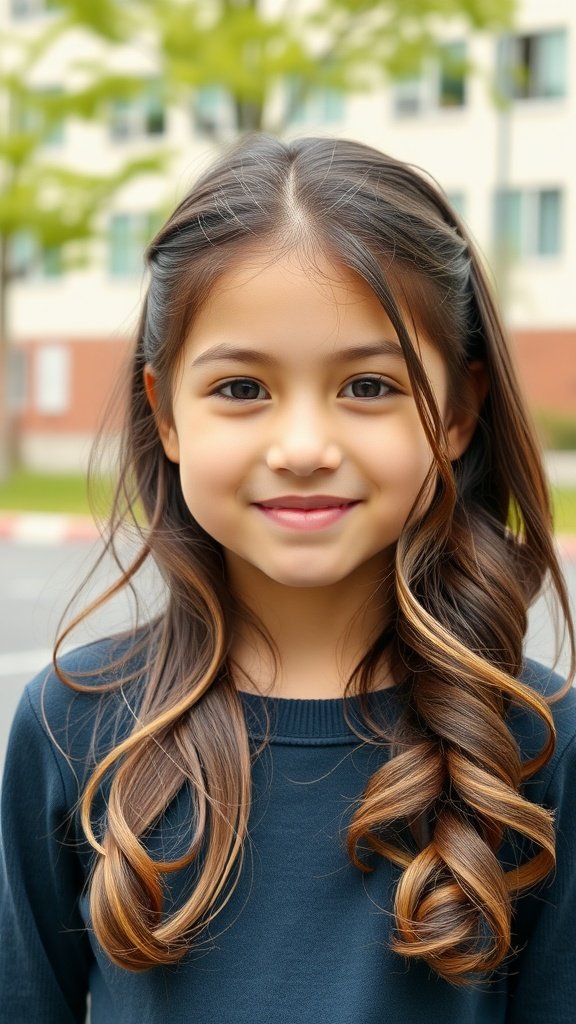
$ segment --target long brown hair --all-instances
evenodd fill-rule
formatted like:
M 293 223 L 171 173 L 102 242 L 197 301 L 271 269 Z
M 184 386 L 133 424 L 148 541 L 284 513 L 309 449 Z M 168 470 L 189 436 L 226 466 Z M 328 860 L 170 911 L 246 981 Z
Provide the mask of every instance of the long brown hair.
M 151 556 L 167 584 L 166 608 L 133 636 L 129 652 L 139 660 L 141 685 L 135 729 L 98 764 L 82 796 L 82 822 L 96 856 L 90 891 L 92 923 L 100 943 L 115 962 L 134 971 L 180 959 L 229 898 L 241 867 L 250 807 L 251 751 L 240 698 L 233 680 L 229 655 L 233 621 L 245 612 L 227 590 L 223 552 L 192 518 L 182 496 L 177 467 L 165 457 L 143 383 L 143 368 L 149 362 L 156 373 L 160 415 L 169 417 L 174 376 L 190 324 L 219 276 L 251 246 L 322 251 L 366 280 L 392 321 L 405 356 L 421 420 L 435 457 L 433 501 L 415 505 L 397 544 L 391 615 L 349 680 L 346 693 L 368 694 L 384 650 L 395 665 L 405 696 L 405 711 L 386 762 L 369 780 L 349 826 L 347 851 L 360 871 L 371 871 L 378 853 L 399 865 L 393 947 L 406 957 L 421 957 L 442 976 L 461 983 L 498 966 L 511 948 L 511 897 L 545 877 L 555 863 L 552 814 L 522 796 L 522 783 L 551 758 L 555 730 L 547 701 L 520 680 L 528 608 L 547 581 L 555 591 L 574 648 L 567 596 L 552 540 L 549 496 L 537 445 L 518 387 L 505 336 L 481 262 L 465 230 L 439 190 L 425 175 L 360 143 L 306 138 L 287 144 L 261 135 L 247 138 L 220 159 L 183 200 L 148 248 L 149 286 L 141 316 L 131 370 L 131 388 L 120 475 L 106 545 L 114 552 L 121 525 L 132 516 L 141 548 L 101 601 L 131 584 L 140 566 Z M 490 384 L 473 440 L 457 463 L 450 462 L 439 409 L 410 336 L 419 330 L 434 341 L 446 364 L 452 396 L 460 395 L 470 362 L 482 360 Z M 183 785 L 189 787 L 195 807 L 195 828 L 188 848 L 178 860 L 156 861 L 146 849 L 145 836 Z M 544 722 L 547 739 L 539 755 L 524 764 L 505 720 L 511 704 L 523 705 Z M 186 865 L 197 865 L 196 885 L 182 906 L 167 911 L 164 899 L 167 874 Z M 535 854 L 515 870 L 505 870 L 496 858 L 503 836 L 514 833 L 530 842 Z M 95 834 L 93 803 L 104 780 L 110 783 L 105 826 Z M 111 687 L 135 677 L 119 662 Z M 398 839 L 401 824 L 410 827 L 418 849 Z M 62 678 L 75 689 L 95 689 L 59 670 Z M 367 722 L 369 734 L 381 741 L 376 722 Z M 400 310 L 409 310 L 410 331 Z

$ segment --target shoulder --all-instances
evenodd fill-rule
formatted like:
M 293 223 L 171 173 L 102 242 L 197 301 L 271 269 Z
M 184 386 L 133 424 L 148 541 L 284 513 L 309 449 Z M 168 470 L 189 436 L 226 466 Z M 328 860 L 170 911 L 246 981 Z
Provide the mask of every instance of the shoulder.
M 567 688 L 565 679 L 553 670 L 537 662 L 526 659 L 521 677 L 522 681 L 542 695 L 550 705 L 557 731 L 557 738 L 558 744 L 568 742 L 573 738 L 576 728 L 576 690 L 573 686 Z
M 538 790 L 538 801 L 542 800 L 552 780 L 560 774 L 576 770 L 576 690 L 572 687 L 566 688 L 566 681 L 550 668 L 530 660 L 526 660 L 520 677 L 521 681 L 542 696 L 548 704 L 554 723 L 556 735 L 555 749 L 552 758 L 530 781 L 529 790 Z M 541 750 L 547 738 L 547 730 L 540 717 L 524 709 L 514 708 L 509 713 L 508 724 L 520 748 L 522 760 L 528 760 Z
M 104 639 L 68 652 L 58 660 L 58 673 L 52 665 L 42 670 L 26 687 L 20 701 L 12 727 L 9 750 L 17 744 L 20 748 L 32 745 L 45 748 L 51 760 L 55 760 L 64 779 L 74 778 L 76 792 L 96 763 L 117 742 L 129 732 L 133 724 L 135 695 L 147 660 L 140 644 L 141 654 L 135 654 L 134 640 L 123 635 Z M 121 682 L 128 678 L 132 681 L 125 687 Z
M 557 741 L 557 752 L 561 752 L 573 739 L 576 733 L 576 690 L 572 687 L 567 687 L 565 679 L 552 669 L 534 661 L 526 659 L 520 679 L 527 685 L 543 697 L 549 705 L 556 729 Z

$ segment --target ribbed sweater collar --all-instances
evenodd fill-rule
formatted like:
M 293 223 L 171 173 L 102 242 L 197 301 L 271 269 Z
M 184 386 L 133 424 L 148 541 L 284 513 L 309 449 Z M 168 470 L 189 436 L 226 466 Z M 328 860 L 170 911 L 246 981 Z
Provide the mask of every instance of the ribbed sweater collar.
M 356 697 L 327 699 L 293 699 L 261 696 L 243 691 L 241 697 L 244 706 L 249 733 L 255 739 L 261 739 L 266 733 L 267 715 L 270 722 L 270 742 L 298 745 L 355 744 L 361 741 L 346 720 L 346 711 L 351 722 L 355 723 L 360 732 L 366 735 L 366 727 L 362 728 L 363 721 L 360 698 Z M 368 707 L 381 723 L 392 721 L 398 709 L 398 701 L 395 689 L 386 689 L 368 695 Z

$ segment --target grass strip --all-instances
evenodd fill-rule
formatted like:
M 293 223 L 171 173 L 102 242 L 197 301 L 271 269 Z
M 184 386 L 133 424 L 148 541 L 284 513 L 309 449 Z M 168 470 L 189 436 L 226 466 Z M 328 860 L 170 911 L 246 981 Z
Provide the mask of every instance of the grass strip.
M 42 475 L 19 470 L 12 475 L 8 481 L 0 484 L 0 511 L 43 512 L 77 515 L 90 515 L 91 511 L 88 499 L 86 480 L 84 476 L 70 475 Z M 110 501 L 112 493 L 112 481 L 102 480 L 97 483 L 95 492 L 98 508 L 105 508 Z
M 79 515 L 90 515 L 86 481 L 83 476 L 33 474 L 25 471 L 16 471 L 7 483 L 0 483 L 0 511 L 45 512 Z M 560 533 L 569 533 L 576 534 L 576 487 L 554 487 L 553 492 L 556 531 Z M 104 510 L 112 495 L 112 480 L 104 479 L 98 482 L 95 492 L 98 508 Z

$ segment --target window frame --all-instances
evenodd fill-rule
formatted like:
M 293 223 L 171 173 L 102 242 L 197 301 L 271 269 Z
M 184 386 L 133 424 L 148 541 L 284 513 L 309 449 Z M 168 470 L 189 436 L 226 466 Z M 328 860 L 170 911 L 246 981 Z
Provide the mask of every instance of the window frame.
M 328 124 L 332 125 L 344 123 L 345 118 L 345 106 L 346 96 L 345 91 L 334 86 L 312 86 L 302 99 L 298 99 L 298 90 L 299 82 L 297 76 L 288 76 L 285 81 L 285 108 L 287 115 L 287 123 L 289 127 L 297 127 L 315 124 Z
M 58 0 L 10 0 L 9 9 L 9 15 L 12 20 L 20 22 L 39 17 L 51 16 L 59 11 L 59 7 Z
M 392 91 L 392 106 L 394 116 L 400 120 L 466 110 L 468 105 L 468 76 L 466 68 L 468 57 L 468 42 L 464 37 L 445 41 L 440 44 L 438 56 L 424 62 L 419 72 L 414 72 L 394 81 Z M 445 94 L 444 87 L 457 80 L 455 71 L 449 72 L 450 58 L 446 59 L 443 55 L 458 49 L 462 55 L 453 62 L 457 65 L 460 61 L 463 67 L 460 78 L 462 102 L 456 103 L 445 102 L 442 98 Z
M 494 199 L 494 239 L 496 248 L 503 253 L 505 257 L 515 260 L 556 260 L 562 257 L 564 240 L 563 233 L 563 207 L 565 200 L 565 190 L 560 186 L 548 186 L 537 187 L 513 187 L 497 190 Z M 544 220 L 544 197 L 553 195 L 557 197 L 557 205 L 553 230 L 555 243 L 547 252 L 542 244 Z M 514 228 L 515 240 L 507 231 L 507 221 L 512 224 L 512 219 L 518 222 Z M 517 214 L 506 211 L 506 203 L 511 201 L 517 204 Z
M 513 102 L 552 102 L 565 99 L 567 95 L 569 62 L 568 57 L 568 32 L 564 26 L 533 31 L 511 33 L 500 37 L 497 43 L 496 70 L 499 89 L 504 98 Z M 541 54 L 547 42 L 554 38 L 560 40 L 562 51 L 562 84 L 559 91 L 543 88 L 538 89 L 538 69 L 542 70 L 542 59 Z
M 110 104 L 108 120 L 108 132 L 111 142 L 115 144 L 131 143 L 140 139 L 157 138 L 166 134 L 169 111 L 165 100 L 163 84 L 161 78 L 150 78 L 142 82 L 142 90 L 130 96 L 117 98 Z M 158 119 L 155 127 L 154 118 Z
M 136 280 L 143 275 L 145 269 L 144 256 L 146 247 L 161 223 L 161 216 L 159 212 L 154 210 L 117 210 L 110 214 L 108 222 L 108 258 L 107 262 L 108 278 L 113 281 L 123 282 Z M 125 238 L 127 246 L 123 256 L 121 248 L 115 248 L 114 226 L 122 220 L 126 222 Z
M 49 245 L 42 245 L 36 234 L 31 229 L 21 229 L 12 234 L 9 241 L 9 255 L 8 259 L 11 276 L 18 282 L 55 282 L 61 280 L 64 275 L 64 260 L 63 245 L 59 244 Z

